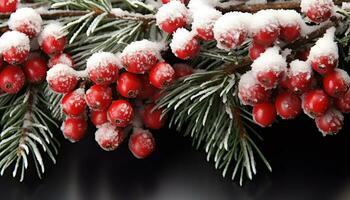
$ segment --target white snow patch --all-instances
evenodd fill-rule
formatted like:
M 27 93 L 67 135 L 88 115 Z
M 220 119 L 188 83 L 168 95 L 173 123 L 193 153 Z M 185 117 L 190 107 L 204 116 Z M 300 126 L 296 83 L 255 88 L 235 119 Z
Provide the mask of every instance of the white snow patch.
M 194 38 L 196 34 L 187 30 L 184 28 L 178 28 L 173 35 L 172 42 L 171 40 L 170 46 L 173 53 L 174 53 L 174 55 L 177 50 L 181 50 L 185 49 L 187 44 L 189 44 L 192 39 L 194 39 Z
M 99 53 L 95 53 L 87 59 L 87 64 L 86 71 L 90 71 L 99 68 L 103 68 L 109 65 L 110 64 L 116 65 L 117 67 L 118 61 L 117 57 L 113 54 L 109 52 L 97 52 Z
M 333 27 L 329 29 L 328 29 L 322 38 L 320 38 L 312 48 L 311 47 L 309 58 L 307 59 L 312 60 L 313 60 L 318 58 L 322 56 L 330 56 L 334 59 L 338 59 L 339 58 L 338 49 L 337 43 L 334 41 L 335 33 L 336 29 Z
M 23 33 L 16 31 L 7 31 L 9 32 L 5 32 L 0 38 L 0 50 L 1 52 L 9 50 L 9 49 L 14 47 L 15 48 L 19 51 L 21 52 L 24 51 L 29 52 L 30 50 L 30 41 L 28 37 L 28 36 Z
M 54 37 L 56 39 L 60 39 L 63 35 L 62 28 L 63 28 L 62 24 L 61 24 L 57 22 L 52 22 L 44 27 L 44 28 L 40 34 L 38 38 L 38 41 L 40 45 L 41 45 L 44 39 L 51 36 L 52 37 Z
M 167 20 L 171 20 L 172 21 L 179 18 L 183 18 L 188 21 L 186 22 L 189 23 L 190 21 L 190 13 L 189 11 L 184 4 L 179 1 L 170 1 L 169 3 L 165 4 L 161 7 L 159 9 L 157 13 L 156 14 L 156 19 L 157 25 L 159 25 L 165 21 Z
M 285 58 L 279 53 L 280 49 L 279 47 L 271 47 L 273 48 L 269 48 L 263 53 L 255 60 L 254 61 L 252 65 L 252 71 L 255 76 L 261 72 L 273 71 L 274 72 L 281 72 L 286 71 L 287 67 L 287 63 Z
M 18 30 L 16 29 L 24 24 L 25 24 L 29 27 L 28 28 L 32 29 L 37 33 L 41 32 L 42 20 L 41 16 L 33 9 L 31 8 L 20 8 L 16 10 L 16 12 L 12 13 L 8 22 L 8 25 L 11 30 Z

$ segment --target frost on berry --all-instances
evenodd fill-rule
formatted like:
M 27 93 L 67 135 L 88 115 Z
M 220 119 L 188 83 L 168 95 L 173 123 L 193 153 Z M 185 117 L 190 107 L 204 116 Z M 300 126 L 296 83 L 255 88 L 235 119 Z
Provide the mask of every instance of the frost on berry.
M 306 14 L 306 15 L 312 22 L 319 23 L 323 22 L 329 19 L 333 13 L 334 5 L 333 0 L 302 0 L 300 5 L 301 7 L 301 11 Z
M 75 87 L 77 83 L 77 75 L 75 70 L 68 66 L 63 64 L 58 64 L 49 70 L 48 70 L 46 79 L 50 86 L 53 91 L 60 93 L 66 93 L 73 90 Z
M 63 98 L 61 103 L 63 112 L 68 115 L 73 116 L 79 116 L 83 114 L 85 110 L 86 106 L 85 95 L 85 90 L 81 88 L 79 88 L 70 93 L 66 94 Z
M 270 10 L 263 10 L 259 11 L 253 15 L 252 22 L 254 22 L 250 24 L 250 29 L 252 37 L 253 35 L 254 42 L 258 43 L 258 44 L 267 46 L 272 44 L 277 38 L 279 34 L 279 30 L 278 11 L 276 10 L 272 10 L 268 9 Z
M 173 34 L 173 38 L 170 44 L 171 49 L 174 55 L 181 59 L 185 60 L 188 59 L 193 58 L 198 54 L 200 50 L 200 46 L 198 41 L 196 40 L 194 32 L 190 32 L 184 28 L 180 28 Z
M 347 93 L 341 97 L 337 98 L 334 99 L 334 103 L 336 108 L 342 112 L 345 113 L 350 113 L 350 88 Z
M 152 67 L 160 60 L 162 59 L 161 55 L 161 51 L 165 49 L 165 45 L 163 43 L 148 41 L 150 40 L 143 39 L 145 40 L 137 41 L 133 42 L 126 46 L 126 47 L 120 55 L 121 61 L 122 63 L 125 67 L 127 71 L 134 73 L 138 73 L 142 74 L 149 70 Z
M 320 132 L 325 136 L 331 134 L 335 134 L 339 132 L 342 129 L 344 118 L 343 114 L 339 111 L 333 108 L 330 108 L 325 114 L 315 119 L 316 124 Z
M 164 31 L 170 33 L 174 32 L 177 29 L 186 26 L 190 21 L 190 14 L 186 6 L 179 1 L 171 1 L 161 7 L 160 7 L 156 15 L 156 22 L 159 27 Z
M 280 80 L 285 72 L 287 68 L 287 64 L 286 60 L 279 52 L 279 48 L 277 47 L 272 47 L 274 48 L 269 48 L 263 53 L 255 60 L 254 61 L 252 65 L 252 71 L 253 75 L 259 82 L 261 84 L 266 88 L 268 89 L 275 88 L 278 84 Z
M 292 42 L 299 38 L 301 36 L 307 35 L 306 34 L 308 29 L 300 14 L 297 12 L 293 10 L 278 10 L 277 13 L 278 17 L 278 21 L 280 25 L 280 38 L 285 41 L 288 42 Z
M 160 62 L 152 68 L 149 75 L 149 80 L 151 84 L 155 87 L 159 89 L 161 89 L 169 85 L 175 78 L 175 72 L 173 68 L 168 63 L 162 62 Z
M 199 37 L 204 40 L 210 40 L 214 39 L 214 37 L 213 28 L 216 21 L 218 19 L 222 16 L 221 12 L 213 8 L 209 8 L 203 7 L 205 8 L 194 10 L 192 11 L 193 15 L 192 30 L 194 30 Z
M 235 48 L 239 46 L 243 43 L 247 36 L 249 31 L 250 24 L 252 19 L 252 15 L 247 13 L 235 12 L 230 12 L 225 14 L 217 20 L 215 24 L 213 29 L 214 33 L 214 36 L 217 42 L 217 47 L 221 49 L 230 50 L 230 49 Z
M 58 64 L 64 64 L 68 66 L 73 67 L 74 65 L 73 61 L 70 55 L 65 53 L 61 53 L 63 54 L 58 54 L 50 58 L 48 62 L 48 67 L 51 68 L 55 65 Z
M 350 77 L 347 72 L 341 69 L 335 69 L 334 71 L 326 75 L 323 79 L 323 87 L 327 94 L 333 97 L 338 98 L 336 97 L 341 97 L 346 94 L 350 87 Z
M 8 22 L 8 25 L 11 30 L 15 30 L 24 33 L 29 37 L 31 38 L 36 36 L 40 33 L 42 24 L 42 19 L 41 17 L 34 9 L 30 8 L 19 8 L 13 13 L 11 15 Z
M 261 86 L 254 76 L 253 77 L 252 70 L 247 72 L 241 76 L 238 86 L 238 96 L 243 105 L 253 105 L 264 102 L 268 100 L 270 96 L 270 91 L 266 90 L 263 86 Z
M 49 55 L 54 54 L 61 53 L 64 49 L 66 41 L 66 37 L 65 39 L 64 34 L 62 31 L 63 27 L 61 23 L 55 22 L 53 22 L 47 25 L 46 25 L 38 37 L 38 42 L 41 48 L 45 53 Z
M 297 60 L 295 60 L 290 63 L 289 74 L 288 72 L 290 90 L 298 94 L 305 92 L 311 87 L 312 79 L 312 69 L 310 63 L 308 62 Z
M 113 124 L 119 127 L 125 127 L 130 124 L 134 117 L 134 111 L 132 106 L 128 101 L 122 100 L 116 100 L 115 102 L 114 100 L 108 109 L 107 116 L 109 121 Z
M 20 1 L 18 0 L 1 0 L 0 3 L 0 13 L 7 13 L 16 11 L 16 9 Z
M 118 74 L 119 67 L 118 66 L 118 61 L 117 57 L 113 54 L 108 52 L 97 52 L 99 53 L 94 53 L 87 61 L 86 71 L 90 80 L 92 80 L 95 84 L 104 85 L 108 85 L 116 81 Z
M 311 62 L 312 66 L 317 72 L 321 74 L 325 74 L 331 72 L 336 66 L 337 65 L 339 56 L 337 43 L 334 41 L 336 28 L 332 27 L 333 28 L 328 29 L 322 38 L 319 39 L 311 49 L 310 51 L 309 58 L 310 63 Z
M 123 141 L 125 136 L 123 130 L 115 126 L 110 123 L 105 123 L 99 127 L 95 133 L 95 139 L 99 146 L 106 151 L 112 151 L 119 147 L 119 146 Z
M 136 158 L 142 159 L 145 158 L 151 154 L 155 149 L 155 141 L 153 136 L 152 133 L 147 130 L 136 128 L 130 137 L 129 142 L 129 148 L 130 150 Z
M 29 54 L 30 48 L 30 41 L 28 37 L 28 36 L 23 33 L 16 31 L 8 31 L 3 34 L 0 38 L 0 50 L 4 60 L 9 63 L 16 63 L 23 62 Z

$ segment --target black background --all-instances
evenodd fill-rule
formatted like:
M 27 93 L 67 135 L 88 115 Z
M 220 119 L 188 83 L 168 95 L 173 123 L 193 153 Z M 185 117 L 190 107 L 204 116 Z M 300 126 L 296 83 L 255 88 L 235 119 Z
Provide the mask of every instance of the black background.
M 273 172 L 269 173 L 259 160 L 258 173 L 251 182 L 245 182 L 243 187 L 227 178 L 222 178 L 221 171 L 216 171 L 212 162 L 206 162 L 206 157 L 203 150 L 195 151 L 191 146 L 191 140 L 171 130 L 162 130 L 156 134 L 157 150 L 149 159 L 139 160 L 132 156 L 125 143 L 115 152 L 105 152 L 98 147 L 93 137 L 93 128 L 82 142 L 71 144 L 60 136 L 62 146 L 56 165 L 47 166 L 47 172 L 41 181 L 32 173 L 27 174 L 25 182 L 20 184 L 17 179 L 12 179 L 9 173 L 0 178 L 0 199 L 13 200 L 29 199 L 38 200 L 84 200 L 91 199 L 108 200 L 112 199 L 135 200 L 171 200 L 176 199 L 187 200 L 222 200 L 231 199 L 256 200 L 323 199 L 350 200 L 350 135 L 349 116 L 346 122 L 343 131 L 336 136 L 324 137 L 318 132 L 312 120 L 304 117 L 294 121 L 282 121 L 271 128 L 258 130 L 266 140 L 258 143 L 273 167 Z

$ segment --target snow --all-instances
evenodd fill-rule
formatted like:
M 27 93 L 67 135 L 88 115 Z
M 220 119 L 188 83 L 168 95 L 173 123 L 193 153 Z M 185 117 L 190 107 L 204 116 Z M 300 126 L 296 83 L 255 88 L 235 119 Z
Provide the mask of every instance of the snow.
M 322 38 L 319 39 L 311 49 L 310 51 L 309 60 L 313 60 L 318 58 L 321 56 L 330 56 L 334 59 L 338 59 L 339 58 L 338 49 L 337 43 L 334 41 L 335 33 L 336 30 L 333 26 L 332 28 L 328 29 Z
M 46 25 L 38 37 L 38 40 L 39 44 L 42 44 L 43 40 L 48 37 L 55 37 L 53 38 L 57 39 L 61 38 L 63 33 L 62 31 L 63 25 L 57 22 L 53 22 L 47 25 Z
M 219 0 L 191 0 L 188 5 L 188 7 L 192 12 L 203 9 L 208 8 L 213 8 L 221 3 L 220 2 Z
M 258 85 L 259 83 L 255 77 L 253 75 L 252 71 L 249 71 L 247 72 L 241 76 L 239 83 L 239 86 L 247 89 L 253 87 L 254 85 Z
M 15 11 L 17 12 L 12 13 L 9 19 L 8 24 L 9 28 L 12 30 L 18 30 L 16 29 L 24 24 L 28 25 L 27 26 L 27 28 L 33 29 L 35 32 L 35 33 L 39 33 L 41 30 L 42 23 L 42 19 L 41 17 L 34 9 L 30 8 L 20 8 Z
M 63 64 L 59 64 L 55 65 L 50 69 L 47 72 L 47 76 L 46 78 L 48 82 L 57 78 L 64 77 L 69 77 L 73 76 L 76 77 L 76 71 L 72 68 L 67 65 Z
M 109 65 L 110 64 L 117 66 L 118 62 L 118 61 L 117 57 L 113 54 L 109 52 L 97 52 L 99 53 L 95 53 L 87 59 L 87 64 L 86 71 L 88 72 L 95 69 L 99 68 L 103 68 Z
M 28 37 L 28 36 L 23 33 L 16 31 L 7 31 L 9 32 L 5 32 L 0 38 L 0 50 L 1 52 L 9 50 L 9 49 L 14 47 L 15 48 L 19 51 L 29 52 L 30 50 L 30 41 Z
M 196 34 L 187 30 L 184 28 L 178 28 L 173 35 L 172 42 L 171 40 L 170 46 L 173 53 L 175 54 L 175 51 L 185 49 L 187 44 L 189 44 L 192 39 L 194 39 L 194 38 Z
M 74 64 L 72 59 L 68 54 L 64 53 L 57 55 L 53 57 L 50 60 L 49 58 L 48 64 L 49 68 L 50 68 L 55 65 L 58 64 L 63 64 L 67 65 L 71 67 L 73 67 Z
M 307 73 L 308 75 L 307 79 L 311 78 L 312 72 L 312 68 L 309 62 L 302 61 L 298 60 L 294 60 L 289 64 L 290 66 L 289 70 L 290 74 L 290 75 L 295 76 L 302 73 Z
M 137 13 L 133 13 L 123 10 L 119 8 L 114 8 L 110 11 L 111 13 L 112 14 L 117 17 L 121 17 L 125 16 L 132 17 L 137 17 L 135 18 L 139 17 L 146 18 L 150 19 L 153 16 L 151 15 L 144 15 Z
M 222 16 L 221 12 L 213 8 L 208 8 L 204 7 L 201 9 L 195 10 L 192 12 L 193 14 L 192 30 L 196 30 L 197 28 L 201 28 L 205 29 L 213 27 L 216 21 L 217 20 Z
M 251 20 L 252 24 L 251 22 L 250 30 L 252 34 L 254 34 L 262 30 L 271 31 L 273 31 L 279 28 L 278 13 L 280 13 L 276 10 L 268 9 L 267 10 L 263 10 L 259 11 L 253 15 L 253 17 Z
M 311 8 L 320 8 L 324 7 L 333 8 L 334 6 L 333 0 L 302 0 L 300 6 L 301 6 L 301 10 L 304 14 L 305 13 Z
M 190 20 L 190 13 L 189 11 L 184 4 L 179 1 L 170 1 L 169 3 L 165 4 L 161 7 L 159 9 L 157 13 L 156 14 L 156 19 L 157 25 L 159 25 L 165 21 L 167 20 L 171 20 L 172 21 L 179 18 L 184 18 L 189 24 Z
M 117 128 L 117 127 L 109 123 L 105 123 L 99 127 L 95 133 L 95 138 L 96 142 L 100 145 L 101 148 L 107 151 L 111 151 L 116 149 L 124 139 L 124 134 L 122 130 Z
M 350 2 L 342 2 L 342 7 L 341 8 L 345 10 L 350 11 Z
M 280 25 L 284 27 L 293 26 L 299 26 L 301 29 L 301 33 L 302 35 L 306 35 L 308 31 L 308 28 L 302 17 L 299 13 L 294 10 L 277 10 L 277 18 Z
M 249 71 L 242 75 L 238 84 L 238 88 L 239 92 L 238 91 L 238 96 L 243 105 L 253 105 L 262 101 L 266 101 L 270 94 L 270 92 L 264 89 L 253 75 L 252 71 Z M 265 92 L 261 92 L 264 91 L 265 90 Z
M 282 55 L 279 54 L 280 47 L 271 47 L 273 48 L 269 48 L 263 53 L 255 60 L 254 61 L 252 65 L 252 71 L 255 76 L 261 72 L 273 71 L 274 72 L 281 72 L 286 71 L 287 67 L 286 57 L 285 59 Z
M 119 56 L 119 58 L 130 56 L 136 54 L 134 53 L 149 55 L 149 53 L 151 53 L 157 57 L 160 61 L 162 59 L 161 55 L 161 51 L 166 49 L 166 45 L 164 43 L 160 42 L 154 42 L 144 39 L 143 40 L 137 41 L 135 41 L 126 46 L 123 51 Z

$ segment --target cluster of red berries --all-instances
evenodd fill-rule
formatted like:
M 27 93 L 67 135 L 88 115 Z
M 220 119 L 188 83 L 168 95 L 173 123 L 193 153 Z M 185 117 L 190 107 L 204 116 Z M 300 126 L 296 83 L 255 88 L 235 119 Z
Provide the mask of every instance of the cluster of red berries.
M 338 49 L 337 45 L 334 41 L 335 28 L 330 28 L 323 37 L 319 39 L 313 47 L 309 50 L 309 54 L 307 60 L 295 60 L 287 64 L 286 59 L 280 55 L 278 47 L 269 48 L 256 59 L 252 65 L 252 70 L 242 76 L 239 85 L 239 98 L 243 104 L 253 106 L 253 118 L 256 123 L 263 127 L 271 126 L 278 115 L 283 119 L 295 119 L 302 111 L 309 116 L 314 119 L 319 130 L 325 135 L 337 133 L 342 128 L 344 118 L 342 113 L 350 113 L 350 77 L 344 70 L 337 68 L 338 62 Z
M 238 12 L 231 12 L 224 14 L 214 8 L 214 4 L 209 1 L 190 1 L 187 8 L 184 1 L 167 1 L 158 11 L 156 15 L 157 24 L 163 31 L 174 35 L 170 46 L 173 52 L 179 59 L 189 59 L 195 57 L 198 53 L 200 49 L 200 45 L 199 40 L 207 41 L 216 40 L 218 48 L 226 50 L 236 49 L 240 46 L 250 37 L 252 40 L 251 46 L 249 50 L 249 54 L 252 60 L 256 59 L 263 52 L 274 44 L 278 40 L 289 43 L 295 41 L 310 30 L 305 23 L 299 13 L 293 10 L 262 10 L 254 14 Z M 301 6 L 306 15 L 312 22 L 319 23 L 323 22 L 329 19 L 333 13 L 334 3 L 330 0 L 306 0 L 301 2 Z M 191 31 L 185 29 L 191 24 Z
M 67 54 L 61 54 L 64 48 L 56 48 L 56 39 L 52 40 L 49 40 L 49 35 L 44 33 L 47 32 L 47 27 L 42 28 L 42 20 L 40 15 L 34 10 L 30 8 L 22 8 L 15 10 L 7 8 L 6 12 L 15 11 L 10 17 L 8 23 L 10 30 L 1 35 L 0 40 L 0 53 L 1 57 L 0 62 L 0 88 L 2 92 L 13 94 L 20 92 L 26 83 L 33 84 L 41 83 L 45 80 L 48 68 L 48 63 L 57 63 L 61 57 Z M 1 1 L 6 5 L 13 5 L 9 3 L 16 2 L 17 1 Z M 41 42 L 38 43 L 38 38 L 41 38 Z M 2 10 L 6 7 L 0 6 Z M 53 56 L 50 58 L 47 56 Z
M 133 131 L 129 138 L 129 148 L 136 158 L 144 158 L 151 154 L 155 148 L 155 142 L 153 136 L 150 131 L 143 129 L 159 129 L 163 127 L 167 116 L 162 116 L 162 110 L 155 108 L 154 101 L 158 99 L 160 94 L 160 90 L 178 78 L 192 73 L 192 68 L 184 64 L 178 64 L 173 67 L 162 60 L 160 53 L 164 45 L 146 40 L 130 43 L 119 56 L 106 52 L 101 52 L 93 54 L 87 61 L 87 65 L 85 71 L 77 71 L 63 64 L 56 64 L 48 71 L 47 80 L 52 90 L 56 92 L 65 94 L 61 102 L 62 110 L 67 116 L 62 126 L 62 130 L 65 137 L 73 142 L 79 141 L 85 134 L 87 126 L 86 120 L 87 116 L 86 112 L 89 107 L 89 116 L 92 123 L 96 126 L 95 139 L 102 149 L 109 151 L 114 150 L 122 143 L 127 136 L 129 131 L 133 126 Z M 79 81 L 81 81 L 80 87 L 76 89 Z

